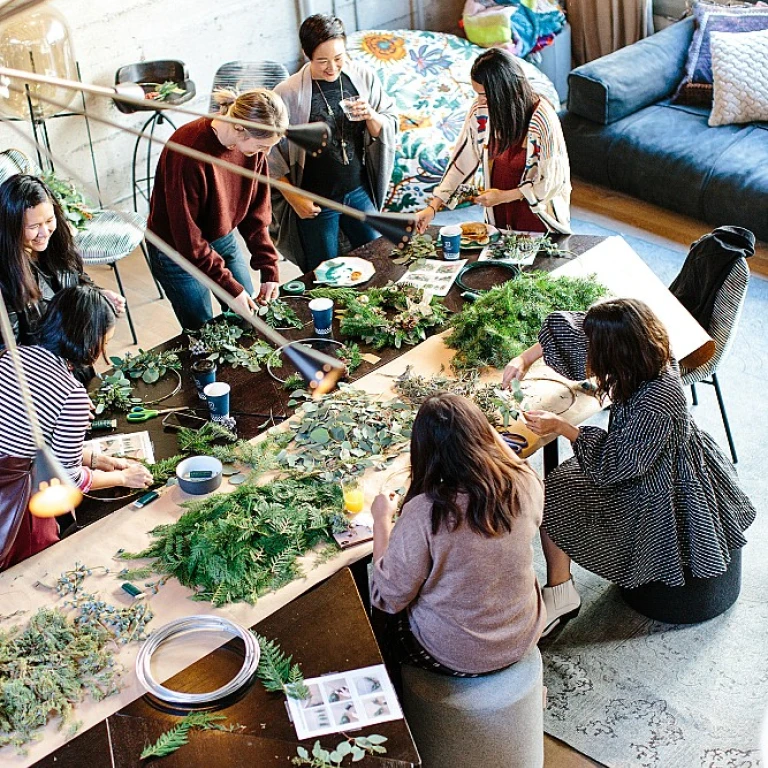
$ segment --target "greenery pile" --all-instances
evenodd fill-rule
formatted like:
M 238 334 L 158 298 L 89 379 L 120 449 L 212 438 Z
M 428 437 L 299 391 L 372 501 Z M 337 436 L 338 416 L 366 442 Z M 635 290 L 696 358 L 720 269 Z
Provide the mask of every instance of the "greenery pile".
M 125 375 L 122 370 L 116 370 L 113 374 L 105 375 L 98 390 L 90 394 L 95 407 L 94 412 L 96 416 L 106 412 L 115 411 L 128 412 L 136 403 L 132 398 L 132 392 L 133 386 L 131 382 Z
M 197 331 L 185 331 L 190 338 L 189 351 L 191 355 L 202 355 L 219 364 L 228 364 L 234 368 L 243 367 L 253 373 L 258 373 L 268 363 L 273 368 L 279 368 L 282 364 L 282 359 L 279 353 L 263 340 L 257 339 L 251 346 L 246 347 L 241 344 L 241 339 L 252 337 L 252 330 L 245 330 L 235 323 L 231 323 L 224 317 L 205 324 Z
M 502 234 L 499 239 L 488 246 L 489 257 L 495 260 L 511 260 L 515 261 L 524 259 L 532 254 L 542 253 L 552 257 L 563 257 L 568 255 L 569 251 L 562 249 L 546 235 L 528 235 L 517 233 Z
M 342 514 L 341 487 L 309 478 L 288 478 L 261 486 L 245 483 L 230 493 L 213 495 L 205 499 L 185 504 L 187 510 L 176 523 L 157 527 L 151 533 L 156 540 L 140 554 L 120 553 L 123 559 L 155 558 L 152 567 L 155 571 L 175 577 L 184 585 L 197 590 L 193 599 L 209 601 L 217 605 L 238 601 L 255 602 L 260 595 L 276 589 L 301 575 L 297 559 L 320 542 L 330 542 L 333 531 L 347 528 Z
M 178 349 L 164 351 L 144 350 L 139 349 L 138 354 L 133 355 L 129 352 L 123 357 L 110 357 L 115 373 L 121 373 L 129 379 L 136 379 L 141 378 L 146 384 L 153 384 L 163 377 L 168 370 L 181 371 L 181 363 L 177 353 L 182 350 Z
M 270 327 L 283 329 L 292 328 L 300 329 L 305 325 L 297 314 L 289 304 L 282 299 L 277 298 L 259 308 L 258 314 Z
M 434 238 L 429 234 L 423 234 L 414 236 L 404 248 L 394 248 L 391 252 L 392 262 L 399 265 L 412 265 L 419 266 L 428 258 L 436 258 L 437 254 L 436 244 Z
M 433 298 L 429 304 L 422 303 L 423 290 L 407 284 L 390 284 L 381 288 L 371 288 L 361 291 L 345 288 L 319 288 L 308 292 L 313 298 L 324 297 L 331 298 L 336 305 L 345 308 L 340 324 L 340 331 L 346 337 L 359 339 L 377 349 L 389 346 L 397 348 L 415 345 L 426 339 L 428 330 L 444 325 L 448 314 L 441 300 Z
M 359 474 L 371 467 L 382 470 L 391 458 L 405 450 L 411 434 L 414 412 L 411 406 L 398 399 L 383 402 L 362 391 L 341 384 L 338 390 L 316 402 L 306 390 L 295 391 L 287 405 L 301 405 L 297 410 L 297 417 L 288 423 L 293 433 L 291 440 L 275 458 L 280 464 L 307 473 L 314 473 L 323 481 L 331 483 L 343 476 Z
M 539 331 L 545 318 L 553 311 L 562 310 L 578 311 L 587 309 L 606 292 L 606 288 L 591 278 L 553 277 L 545 272 L 523 273 L 517 278 L 494 288 L 463 308 L 462 312 L 452 318 L 450 325 L 452 329 L 445 343 L 457 351 L 452 364 L 456 371 L 490 366 L 501 369 L 512 359 L 537 341 Z

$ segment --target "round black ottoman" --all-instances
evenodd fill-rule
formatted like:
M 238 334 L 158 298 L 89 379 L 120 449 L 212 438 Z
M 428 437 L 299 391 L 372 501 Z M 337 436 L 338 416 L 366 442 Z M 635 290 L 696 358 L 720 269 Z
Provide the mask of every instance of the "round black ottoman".
M 742 553 L 740 548 L 730 552 L 731 560 L 727 570 L 719 576 L 707 579 L 693 577 L 689 570 L 685 571 L 685 586 L 671 587 L 659 582 L 652 582 L 634 589 L 620 589 L 622 597 L 630 607 L 649 618 L 667 623 L 686 624 L 698 623 L 715 617 L 727 610 L 738 598 L 741 586 Z

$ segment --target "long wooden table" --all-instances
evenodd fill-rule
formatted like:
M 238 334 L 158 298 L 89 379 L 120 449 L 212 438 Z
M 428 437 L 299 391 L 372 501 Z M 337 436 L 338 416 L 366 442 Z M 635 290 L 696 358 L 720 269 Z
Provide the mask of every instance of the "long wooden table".
M 50 594 L 34 587 L 35 581 L 49 582 L 79 560 L 91 565 L 110 564 L 115 551 L 121 547 L 133 552 L 142 549 L 149 541 L 148 531 L 156 525 L 176 520 L 180 513 L 179 504 L 187 498 L 176 486 L 164 492 L 159 500 L 139 511 L 127 507 L 109 515 L 120 502 L 84 505 L 78 514 L 82 530 L 35 557 L 0 575 L 0 592 L 3 596 L 3 614 L 19 609 L 30 610 L 56 602 Z M 562 243 L 574 255 L 563 259 L 540 258 L 535 266 L 552 271 L 558 268 L 583 271 L 582 259 L 575 255 L 585 255 L 588 274 L 594 273 L 617 294 L 640 296 L 654 305 L 659 294 L 670 308 L 671 329 L 676 353 L 680 358 L 701 351 L 711 341 L 675 302 L 669 303 L 667 289 L 652 275 L 621 238 L 602 239 L 573 236 Z M 334 559 L 313 567 L 312 557 L 305 558 L 306 577 L 260 599 L 255 606 L 240 604 L 219 608 L 187 600 L 192 592 L 171 579 L 152 600 L 156 626 L 180 616 L 202 613 L 225 615 L 248 627 L 265 619 L 344 567 L 369 554 L 371 545 L 363 545 L 340 553 Z M 356 384 L 372 392 L 382 393 L 391 383 L 391 376 L 413 361 L 418 371 L 429 375 L 450 361 L 451 353 L 436 336 L 422 345 L 408 350 L 382 350 L 378 364 L 364 364 Z M 218 377 L 232 384 L 232 410 L 254 413 L 272 412 L 287 415 L 287 394 L 265 373 L 255 374 L 224 368 Z M 77 716 L 88 729 L 140 698 L 142 693 L 132 672 L 128 674 L 121 694 L 99 703 L 88 701 L 78 707 Z M 370 284 L 381 285 L 399 277 L 404 270 L 389 259 L 390 245 L 378 240 L 362 250 L 376 264 L 377 272 Z M 7 749 L 0 752 L 6 766 L 29 765 L 66 741 L 66 735 L 51 725 L 44 732 L 44 743 L 32 745 L 28 758 L 18 758 Z M 120 420 L 119 431 L 150 430 L 158 458 L 177 453 L 175 434 L 163 432 L 159 419 L 136 425 Z M 216 648 L 216 640 L 206 644 L 199 643 L 170 659 L 164 671 L 168 676 L 179 673 Z M 310 666 L 308 675 L 339 669 L 325 662 L 326 650 L 320 641 L 306 647 L 307 656 L 297 655 L 297 659 Z M 190 379 L 185 375 L 181 392 L 163 406 L 200 405 Z M 126 599 L 114 577 L 102 577 L 104 598 L 116 603 Z M 242 436 L 250 437 L 264 421 L 261 416 L 238 417 L 238 425 Z M 129 646 L 122 648 L 117 659 L 128 669 L 132 669 L 137 649 Z M 452 308 L 459 309 L 462 301 L 454 289 L 445 302 Z M 345 668 L 364 665 L 351 650 Z M 307 335 L 300 330 L 285 334 L 297 339 Z M 164 346 L 169 348 L 179 344 L 176 338 Z M 585 418 L 587 409 L 574 418 Z M 100 590 L 98 582 L 89 588 Z M 628 294 L 620 287 L 628 284 Z

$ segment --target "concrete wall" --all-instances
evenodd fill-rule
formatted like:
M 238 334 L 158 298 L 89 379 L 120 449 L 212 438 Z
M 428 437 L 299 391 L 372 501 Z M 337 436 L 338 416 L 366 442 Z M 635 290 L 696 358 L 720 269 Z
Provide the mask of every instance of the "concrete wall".
M 291 72 L 298 68 L 301 58 L 297 36 L 298 26 L 306 13 L 334 12 L 344 20 L 347 29 L 417 27 L 421 19 L 425 29 L 456 31 L 464 0 L 265 0 L 115 0 L 105 3 L 94 0 L 55 0 L 51 3 L 69 20 L 83 81 L 105 85 L 113 83 L 116 70 L 123 65 L 146 60 L 175 59 L 185 61 L 198 96 L 186 105 L 201 111 L 206 111 L 214 73 L 222 63 L 233 60 L 274 60 L 284 63 Z M 91 127 L 104 202 L 127 201 L 122 207 L 131 207 L 130 165 L 135 139 L 116 128 L 93 121 Z M 64 163 L 89 182 L 93 179 L 84 120 L 77 117 L 60 117 L 46 121 L 52 149 L 60 159 L 56 171 L 65 176 Z M 119 113 L 110 100 L 98 97 L 86 97 L 88 112 L 122 126 L 140 128 L 148 113 L 129 115 Z M 0 125 L 0 148 L 17 147 L 28 153 L 33 152 L 30 123 L 12 123 L 24 133 L 22 138 L 6 123 Z M 162 139 L 169 136 L 167 126 L 157 129 Z M 180 115 L 173 120 L 179 125 L 186 120 Z

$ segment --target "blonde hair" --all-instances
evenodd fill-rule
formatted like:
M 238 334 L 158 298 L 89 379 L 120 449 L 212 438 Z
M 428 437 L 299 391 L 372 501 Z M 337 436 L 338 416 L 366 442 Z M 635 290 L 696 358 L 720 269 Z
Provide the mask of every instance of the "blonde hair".
M 233 89 L 219 88 L 213 94 L 214 100 L 219 107 L 219 114 L 241 120 L 256 122 L 273 126 L 282 130 L 288 126 L 289 120 L 287 107 L 280 96 L 271 90 L 260 88 L 245 91 L 241 93 Z M 275 134 L 271 131 L 243 127 L 251 136 L 258 139 L 272 138 Z

